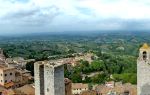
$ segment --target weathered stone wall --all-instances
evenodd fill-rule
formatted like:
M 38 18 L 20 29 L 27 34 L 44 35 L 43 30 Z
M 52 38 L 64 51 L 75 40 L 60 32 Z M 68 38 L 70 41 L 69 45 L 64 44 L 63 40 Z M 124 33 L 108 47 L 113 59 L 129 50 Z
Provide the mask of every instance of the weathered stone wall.
M 38 63 L 34 63 L 34 73 L 35 87 L 35 95 L 40 95 L 40 80 L 39 71 L 40 73 L 39 68 L 39 64 Z
M 53 66 L 49 64 L 43 64 L 44 67 L 41 67 L 40 64 L 36 63 L 34 64 L 35 68 L 35 73 L 34 71 L 35 75 L 35 95 L 65 95 L 65 91 L 64 76 L 64 67 L 63 65 Z
M 138 95 L 150 95 L 150 65 L 147 63 L 150 63 L 150 61 L 145 62 L 144 60 L 138 60 L 137 63 L 137 87 Z
M 45 95 L 45 90 L 44 92 L 45 87 L 44 80 L 45 76 L 44 75 L 44 65 L 40 65 L 39 70 L 40 70 L 39 74 L 40 78 L 39 77 L 40 81 L 39 79 L 40 83 L 40 95 Z
M 49 65 L 45 65 L 45 70 L 44 74 L 45 80 L 45 95 L 55 95 L 54 92 L 54 68 Z
M 54 78 L 55 82 L 54 83 L 55 91 L 55 95 L 65 95 L 65 90 L 64 77 L 64 66 L 60 66 L 56 68 L 55 67 Z

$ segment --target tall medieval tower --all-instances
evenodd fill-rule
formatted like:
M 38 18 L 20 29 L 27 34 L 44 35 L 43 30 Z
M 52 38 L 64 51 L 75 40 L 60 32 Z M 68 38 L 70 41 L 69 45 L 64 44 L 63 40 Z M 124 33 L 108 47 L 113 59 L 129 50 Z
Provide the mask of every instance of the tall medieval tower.
M 149 48 L 148 44 L 145 43 L 140 49 L 139 52 L 139 56 L 137 60 L 137 87 L 138 95 L 150 95 L 150 46 Z
M 34 69 L 35 76 L 34 74 L 35 78 L 35 95 L 65 95 L 65 91 L 64 76 L 64 67 L 61 61 L 38 61 L 40 62 L 36 62 L 34 65 L 34 66 L 35 71 Z

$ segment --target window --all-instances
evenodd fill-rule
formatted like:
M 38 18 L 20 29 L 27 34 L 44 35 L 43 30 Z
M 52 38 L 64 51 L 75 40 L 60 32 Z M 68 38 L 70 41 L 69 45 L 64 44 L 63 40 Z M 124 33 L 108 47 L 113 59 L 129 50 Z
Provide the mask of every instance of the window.
M 12 75 L 12 73 L 9 74 Z
M 47 88 L 47 92 L 49 92 L 49 88 Z
M 7 74 L 4 75 L 7 76 Z
M 143 60 L 146 60 L 147 56 L 147 52 L 145 50 L 143 53 Z

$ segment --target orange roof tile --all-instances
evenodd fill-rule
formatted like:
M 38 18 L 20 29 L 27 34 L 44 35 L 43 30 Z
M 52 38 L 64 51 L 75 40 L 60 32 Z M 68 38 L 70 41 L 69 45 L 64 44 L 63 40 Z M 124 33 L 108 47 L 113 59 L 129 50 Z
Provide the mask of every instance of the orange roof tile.
M 149 45 L 146 43 L 144 43 L 142 47 L 139 49 L 150 49 Z
M 16 89 L 16 91 L 18 91 L 25 94 L 26 95 L 35 95 L 35 89 L 32 85 L 28 84 L 26 85 L 25 85 L 22 87 Z
M 14 83 L 12 82 L 8 82 L 10 83 L 6 83 L 5 82 L 4 87 L 8 88 L 14 85 Z
M 88 88 L 88 84 L 76 83 L 72 83 L 72 89 L 81 89 L 79 88 L 83 89 L 84 88 Z

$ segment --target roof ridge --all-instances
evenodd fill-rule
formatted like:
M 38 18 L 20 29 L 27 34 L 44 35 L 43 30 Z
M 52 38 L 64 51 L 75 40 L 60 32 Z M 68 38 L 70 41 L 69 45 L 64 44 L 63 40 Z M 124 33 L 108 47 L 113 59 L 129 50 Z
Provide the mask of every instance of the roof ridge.
M 146 43 L 144 43 L 142 47 L 139 49 L 150 49 L 150 46 Z

